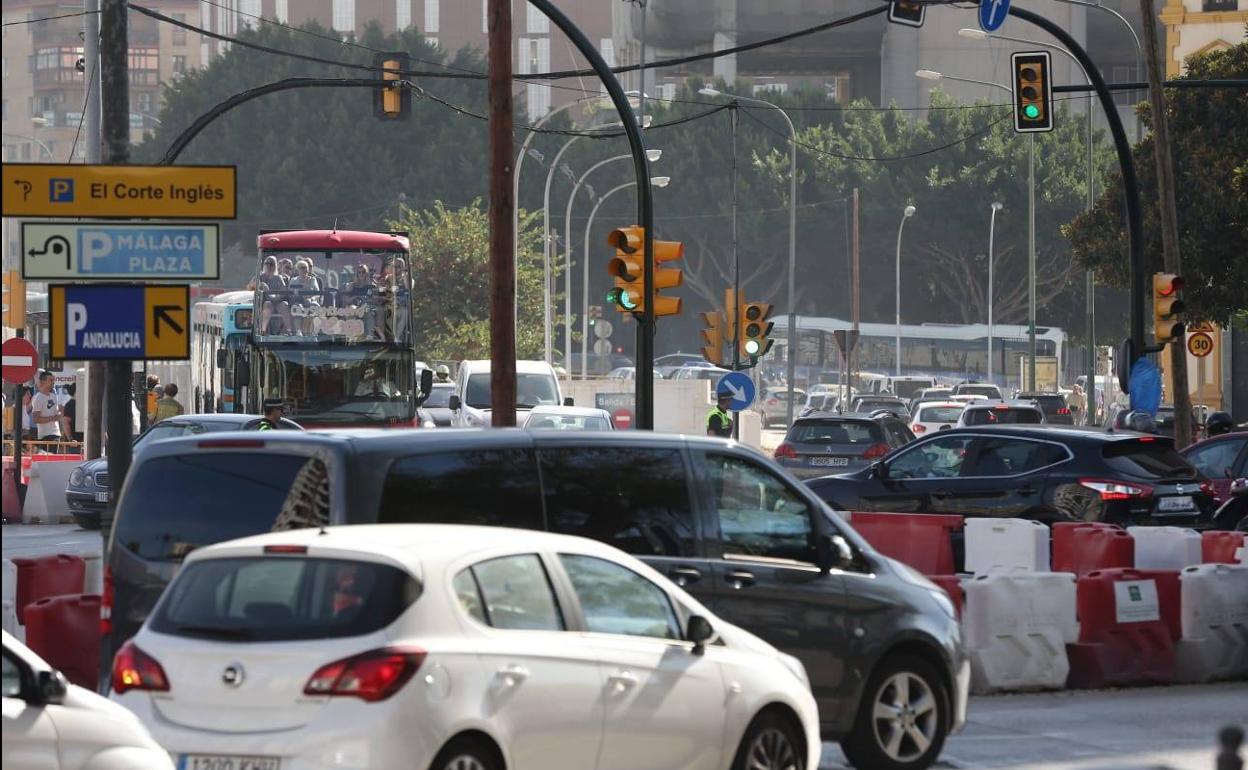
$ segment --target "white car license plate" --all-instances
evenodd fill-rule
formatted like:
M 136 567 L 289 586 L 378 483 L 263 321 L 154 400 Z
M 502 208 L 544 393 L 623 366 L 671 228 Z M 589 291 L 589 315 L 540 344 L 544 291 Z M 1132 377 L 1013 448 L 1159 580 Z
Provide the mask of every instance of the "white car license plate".
M 192 755 L 184 754 L 179 756 L 176 770 L 280 770 L 280 758 L 273 757 L 219 755 Z
M 819 466 L 842 467 L 848 465 L 849 458 L 845 457 L 812 457 L 808 459 L 811 466 Z
M 95 501 L 99 503 L 107 503 L 109 499 L 109 492 L 105 491 L 95 492 Z
M 1163 497 L 1158 499 L 1158 511 L 1164 512 L 1179 511 L 1189 511 L 1195 508 L 1194 499 L 1190 496 L 1177 496 L 1173 497 Z

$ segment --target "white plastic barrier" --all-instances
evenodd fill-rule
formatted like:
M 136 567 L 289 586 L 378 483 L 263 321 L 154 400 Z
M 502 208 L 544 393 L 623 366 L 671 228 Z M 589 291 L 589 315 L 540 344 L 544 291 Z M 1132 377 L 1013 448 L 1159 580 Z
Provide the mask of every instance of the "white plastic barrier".
M 1248 676 L 1248 565 L 1205 564 L 1186 568 L 1180 573 L 1182 638 L 1177 647 L 1177 679 L 1182 682 L 1206 682 L 1211 680 Z
M 0 612 L 2 615 L 3 629 L 24 643 L 25 639 L 25 628 L 18 623 L 13 600 L 7 598 L 2 600 L 2 608 Z
M 1193 529 L 1169 526 L 1156 527 L 1150 526 L 1128 527 L 1127 532 L 1135 539 L 1135 568 L 1141 569 L 1179 570 L 1202 563 L 1201 535 Z
M 971 661 L 972 689 L 976 692 L 1029 689 L 1059 689 L 1064 687 L 1070 668 L 1065 646 L 1078 640 L 1075 577 L 1069 573 L 992 573 L 978 576 L 963 583 L 966 601 L 963 616 L 964 634 Z
M 4 601 L 12 602 L 16 600 L 17 570 L 15 565 L 10 559 L 3 559 L 2 577 L 0 577 L 0 592 Z
M 976 574 L 1029 572 L 1046 573 L 1050 569 L 1049 546 L 1050 530 L 1045 524 L 1022 519 L 978 518 L 968 517 L 965 522 L 964 534 L 965 550 L 965 567 L 967 571 Z

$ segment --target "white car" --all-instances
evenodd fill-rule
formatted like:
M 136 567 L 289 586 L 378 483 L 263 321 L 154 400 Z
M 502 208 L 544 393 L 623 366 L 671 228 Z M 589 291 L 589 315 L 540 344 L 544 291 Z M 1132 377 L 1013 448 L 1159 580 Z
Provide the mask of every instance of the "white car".
M 451 427 L 490 427 L 492 418 L 491 385 L 491 362 L 487 360 L 462 361 L 458 368 L 454 392 L 449 403 L 452 414 Z M 522 423 L 529 409 L 541 405 L 560 405 L 564 403 L 556 373 L 551 365 L 543 361 L 516 361 L 516 400 L 517 422 Z
M 3 635 L 3 716 L 2 751 L 4 768 L 29 770 L 174 770 L 170 757 L 154 740 L 137 717 L 125 708 L 87 689 L 67 683 L 63 675 L 6 631 Z
M 194 550 L 136 637 L 120 648 L 113 668 L 112 697 L 138 714 L 184 770 L 248 767 L 254 770 L 409 768 L 440 770 L 555 770 L 680 768 L 723 770 L 747 754 L 753 766 L 816 769 L 821 748 L 817 709 L 801 662 L 722 620 L 659 573 L 620 551 L 588 539 L 515 529 L 441 525 L 360 525 L 270 533 Z
M 917 437 L 927 433 L 954 427 L 966 406 L 966 402 L 956 401 L 937 401 L 935 402 L 924 402 L 920 404 L 909 426 L 911 431 Z
M 526 430 L 601 431 L 615 430 L 610 413 L 605 410 L 591 407 L 561 406 L 538 406 L 531 410 L 520 426 Z

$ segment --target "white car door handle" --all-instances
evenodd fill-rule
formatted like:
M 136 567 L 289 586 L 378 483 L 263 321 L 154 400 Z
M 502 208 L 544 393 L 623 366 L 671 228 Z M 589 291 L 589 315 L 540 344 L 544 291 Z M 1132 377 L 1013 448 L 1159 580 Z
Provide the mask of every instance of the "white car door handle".
M 636 685 L 638 681 L 636 675 L 629 671 L 623 671 L 608 677 L 608 680 L 612 685 L 614 692 L 622 692 Z
M 514 687 L 529 677 L 529 670 L 523 666 L 515 665 L 508 665 L 499 669 L 498 673 L 502 676 L 505 686 L 509 687 Z

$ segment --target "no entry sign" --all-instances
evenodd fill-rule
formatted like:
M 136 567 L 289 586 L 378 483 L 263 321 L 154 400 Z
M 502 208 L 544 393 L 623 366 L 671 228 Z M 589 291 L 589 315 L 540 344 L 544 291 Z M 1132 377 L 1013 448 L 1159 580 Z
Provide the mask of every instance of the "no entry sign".
M 3 380 L 8 383 L 15 384 L 21 384 L 30 381 L 35 375 L 38 365 L 38 354 L 36 349 L 27 339 L 14 337 L 4 342 L 2 348 L 3 372 Z

